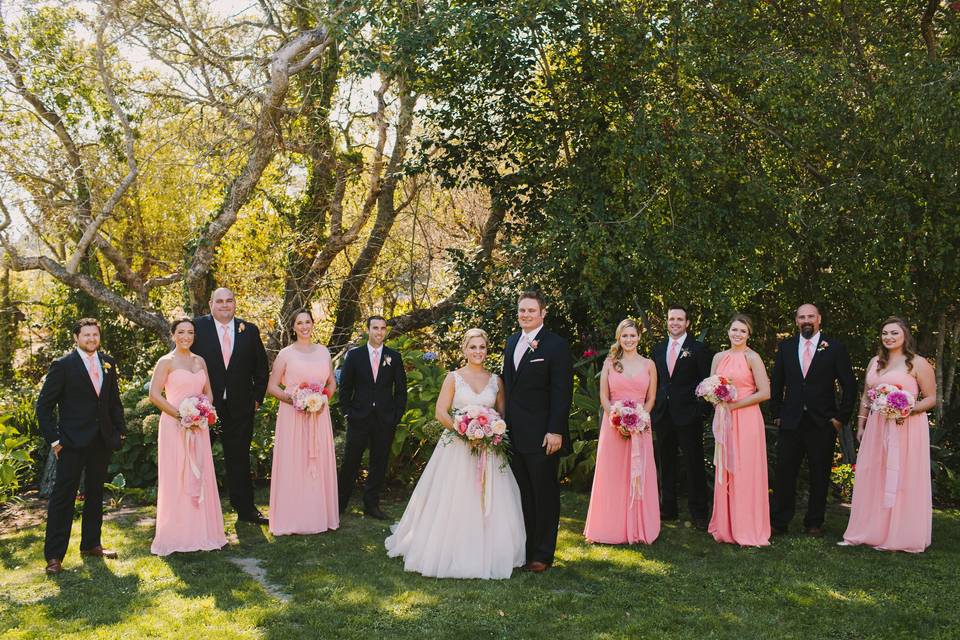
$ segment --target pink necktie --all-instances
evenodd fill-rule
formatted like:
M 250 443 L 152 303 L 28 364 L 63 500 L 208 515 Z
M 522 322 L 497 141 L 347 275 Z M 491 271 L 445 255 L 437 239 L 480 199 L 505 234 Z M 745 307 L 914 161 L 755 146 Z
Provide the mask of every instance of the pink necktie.
M 805 345 L 803 354 L 802 367 L 802 371 L 803 377 L 806 377 L 813 357 L 813 351 L 812 342 L 808 340 Z
M 668 369 L 669 374 L 672 376 L 677 359 L 678 353 L 678 341 L 672 341 L 670 350 L 667 361 Z
M 99 396 L 101 389 L 101 380 L 100 373 L 95 360 L 95 356 L 92 355 L 87 357 L 87 366 L 91 381 L 96 392 Z
M 517 345 L 515 349 L 514 358 L 515 370 L 519 368 L 519 365 L 525 353 L 528 341 L 526 334 L 522 334 L 519 339 Z
M 221 347 L 225 369 L 228 367 L 232 352 L 232 345 L 227 326 L 221 326 Z
M 378 374 L 380 360 L 379 351 L 375 349 L 373 352 L 373 358 L 372 367 L 373 377 L 374 381 L 376 381 Z

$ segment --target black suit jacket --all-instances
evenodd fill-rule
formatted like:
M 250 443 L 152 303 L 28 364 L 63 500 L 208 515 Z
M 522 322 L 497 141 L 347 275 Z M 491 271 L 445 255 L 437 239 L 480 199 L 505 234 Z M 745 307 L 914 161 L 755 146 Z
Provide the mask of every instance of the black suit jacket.
M 669 417 L 674 425 L 688 425 L 702 420 L 708 408 L 707 404 L 696 397 L 695 392 L 697 385 L 710 375 L 712 355 L 709 349 L 701 342 L 686 334 L 671 377 L 667 364 L 667 356 L 670 340 L 665 340 L 654 346 L 653 358 L 657 371 L 658 384 L 656 398 L 651 418 L 655 425 Z
M 778 344 L 771 384 L 771 410 L 774 417 L 780 419 L 780 428 L 788 430 L 798 428 L 805 410 L 817 423 L 825 423 L 834 418 L 845 424 L 852 412 L 856 399 L 857 385 L 850 363 L 848 352 L 843 344 L 833 338 L 827 339 L 822 333 L 806 377 L 803 376 L 798 350 L 800 337 L 795 336 Z M 840 386 L 842 396 L 837 404 L 837 382 Z
M 257 403 L 262 403 L 265 395 L 269 376 L 269 367 L 264 346 L 257 326 L 234 317 L 234 341 L 229 367 L 224 366 L 219 333 L 212 315 L 204 315 L 193 320 L 196 326 L 195 339 L 191 350 L 205 359 L 209 374 L 214 405 L 219 411 L 226 407 L 231 415 L 238 417 L 253 414 Z
M 36 402 L 36 415 L 43 437 L 51 444 L 58 440 L 63 447 L 78 448 L 89 445 L 99 432 L 105 444 L 114 449 L 120 449 L 121 435 L 126 433 L 124 413 L 120 397 L 115 360 L 98 351 L 103 373 L 101 392 L 97 394 L 82 357 L 74 350 L 53 362 L 47 374 Z
M 543 440 L 546 433 L 556 433 L 563 437 L 562 452 L 570 451 L 569 420 L 573 388 L 573 364 L 568 342 L 561 337 L 541 328 L 535 339 L 538 343 L 536 349 L 527 348 L 518 368 L 514 367 L 514 352 L 521 333 L 516 333 L 509 338 L 504 353 L 502 376 L 505 387 L 505 419 L 512 448 L 519 453 L 543 452 Z
M 401 354 L 385 345 L 382 347 L 379 371 L 375 382 L 374 379 L 367 344 L 349 350 L 341 368 L 339 391 L 339 398 L 342 409 L 348 419 L 360 420 L 374 414 L 383 422 L 394 426 L 399 423 L 406 409 L 407 397 L 407 381 Z

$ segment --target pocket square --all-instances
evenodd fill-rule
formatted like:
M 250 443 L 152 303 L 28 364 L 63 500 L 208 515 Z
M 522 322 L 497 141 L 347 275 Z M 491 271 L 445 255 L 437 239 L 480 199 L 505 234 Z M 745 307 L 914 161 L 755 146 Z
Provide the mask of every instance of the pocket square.
M 530 363 L 543 362 L 546 360 L 544 358 L 540 358 L 538 359 L 530 360 Z

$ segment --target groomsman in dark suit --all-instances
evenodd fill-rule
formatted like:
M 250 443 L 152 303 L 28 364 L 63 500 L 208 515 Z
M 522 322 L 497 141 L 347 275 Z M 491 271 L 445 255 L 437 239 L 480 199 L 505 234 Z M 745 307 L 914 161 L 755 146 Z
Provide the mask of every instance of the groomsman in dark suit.
M 796 321 L 800 334 L 780 343 L 776 353 L 771 386 L 771 411 L 778 428 L 777 459 L 771 512 L 772 528 L 775 533 L 786 533 L 795 511 L 797 478 L 804 456 L 808 461 L 810 490 L 804 525 L 806 533 L 816 536 L 822 535 L 836 435 L 851 415 L 856 400 L 857 388 L 846 347 L 834 338 L 827 339 L 821 332 L 821 314 L 814 304 L 803 304 L 796 311 Z M 841 390 L 839 404 L 837 398 L 837 384 Z
M 518 323 L 521 330 L 510 337 L 505 348 L 502 373 L 505 389 L 505 414 L 512 451 L 511 467 L 519 487 L 526 534 L 526 570 L 542 574 L 554 561 L 560 514 L 560 492 L 558 474 L 560 453 L 570 450 L 569 419 L 573 387 L 573 363 L 567 340 L 543 328 L 546 309 L 544 297 L 537 291 L 523 292 L 518 301 Z
M 380 495 L 385 483 L 390 451 L 397 426 L 406 410 L 407 384 L 403 361 L 400 353 L 384 345 L 387 329 L 386 320 L 380 316 L 371 316 L 366 323 L 368 344 L 349 350 L 342 365 L 339 389 L 340 404 L 348 423 L 344 453 L 338 478 L 340 514 L 345 512 L 359 471 L 364 451 L 369 447 L 369 469 L 363 495 L 364 513 L 378 519 L 389 519 L 388 515 L 380 508 Z
M 230 502 L 240 520 L 257 524 L 268 524 L 268 520 L 260 513 L 255 504 L 250 465 L 250 452 L 255 414 L 263 402 L 269 376 L 269 367 L 265 349 L 257 325 L 237 318 L 235 294 L 229 288 L 218 288 L 213 292 L 209 303 L 211 314 L 195 318 L 195 339 L 191 350 L 205 359 L 209 374 L 214 404 L 219 418 Z
M 80 552 L 83 556 L 115 558 L 117 553 L 102 547 L 101 540 L 103 487 L 112 450 L 119 449 L 126 430 L 118 383 L 115 361 L 100 351 L 100 329 L 96 319 L 87 318 L 79 320 L 73 330 L 76 348 L 51 364 L 36 402 L 36 415 L 42 433 L 57 460 L 56 479 L 49 501 L 44 553 L 47 562 L 46 573 L 53 575 L 62 572 L 62 562 L 68 547 L 74 511 L 74 503 L 82 474 L 85 470 L 85 499 L 82 517 Z
M 653 359 L 657 368 L 658 384 L 656 399 L 651 418 L 657 441 L 661 475 L 661 520 L 678 519 L 677 486 L 678 449 L 682 450 L 686 465 L 688 504 L 691 519 L 697 529 L 706 530 L 708 521 L 706 474 L 704 463 L 703 430 L 704 416 L 708 406 L 694 395 L 697 385 L 710 374 L 712 354 L 706 346 L 688 334 L 690 323 L 686 309 L 680 305 L 671 305 L 668 309 L 667 320 L 668 338 L 654 346 Z

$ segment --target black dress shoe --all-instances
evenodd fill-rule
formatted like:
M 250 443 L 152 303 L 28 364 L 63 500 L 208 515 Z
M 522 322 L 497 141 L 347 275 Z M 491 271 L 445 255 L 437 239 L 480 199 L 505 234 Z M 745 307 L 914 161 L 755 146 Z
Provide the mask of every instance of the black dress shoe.
M 708 520 L 704 518 L 694 518 L 692 521 L 693 525 L 697 530 L 706 531 L 708 528 Z
M 269 519 L 265 517 L 258 511 L 257 511 L 251 514 L 238 515 L 238 520 L 255 524 L 260 525 L 269 525 Z
M 677 521 L 679 518 L 678 513 L 661 512 L 660 517 L 661 521 Z
M 388 520 L 390 517 L 377 506 L 364 507 L 364 513 L 367 515 L 380 520 Z

